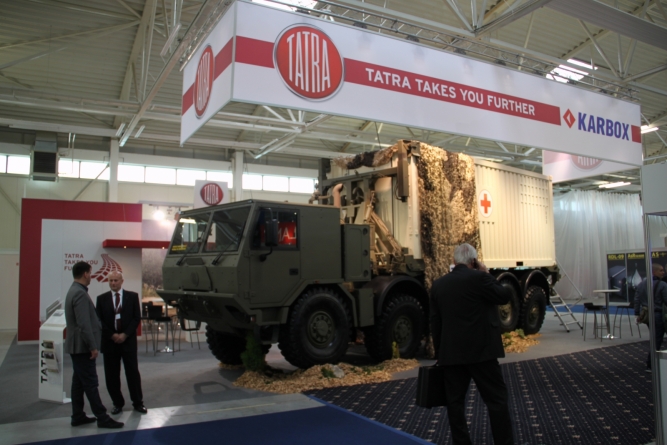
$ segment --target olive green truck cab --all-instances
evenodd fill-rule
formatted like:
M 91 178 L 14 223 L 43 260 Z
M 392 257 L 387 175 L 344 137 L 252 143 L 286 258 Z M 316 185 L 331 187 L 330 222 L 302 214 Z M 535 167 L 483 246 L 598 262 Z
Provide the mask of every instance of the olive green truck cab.
M 214 355 L 225 364 L 240 364 L 248 333 L 252 333 L 266 351 L 276 342 L 287 361 L 300 368 L 339 361 L 361 329 L 368 354 L 379 361 L 391 358 L 394 342 L 402 358 L 413 358 L 429 333 L 427 282 L 448 271 L 452 249 L 461 241 L 456 229 L 477 241 L 484 263 L 510 294 L 510 302 L 498 309 L 503 332 L 521 328 L 528 334 L 539 332 L 559 273 L 555 257 L 551 182 L 549 177 L 443 151 L 417 142 L 403 141 L 384 151 L 361 155 L 346 164 L 323 159 L 317 191 L 310 199 L 318 205 L 250 200 L 187 211 L 180 215 L 163 267 L 163 289 L 157 292 L 169 304 L 178 308 L 180 318 L 207 323 L 207 341 Z M 441 263 L 435 273 L 434 261 Z

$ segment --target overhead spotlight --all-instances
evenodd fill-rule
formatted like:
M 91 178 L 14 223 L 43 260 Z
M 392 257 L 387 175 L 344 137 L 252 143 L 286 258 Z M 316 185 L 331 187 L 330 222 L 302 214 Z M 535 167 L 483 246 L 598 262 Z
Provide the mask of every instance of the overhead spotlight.
M 357 27 L 363 29 L 367 29 L 367 27 L 366 23 L 362 22 L 356 22 L 356 20 L 353 24 L 354 27 Z
M 159 210 L 159 206 L 154 212 L 153 215 L 153 219 L 157 220 L 161 220 L 165 219 L 165 214 L 163 211 Z
M 462 55 L 466 55 L 467 53 L 464 49 L 460 48 L 456 48 L 454 51 L 454 53 L 460 54 Z
M 420 42 L 419 38 L 413 35 L 407 35 L 406 38 L 406 40 L 418 43 Z
M 644 134 L 652 132 L 659 130 L 659 127 L 657 127 L 649 125 L 644 125 L 642 126 L 641 127 L 641 134 Z

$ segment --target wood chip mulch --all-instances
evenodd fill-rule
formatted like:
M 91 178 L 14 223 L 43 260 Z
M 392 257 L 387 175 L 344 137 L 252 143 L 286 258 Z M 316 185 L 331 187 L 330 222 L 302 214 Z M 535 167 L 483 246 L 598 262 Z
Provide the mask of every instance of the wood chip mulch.
M 539 344 L 538 338 L 542 335 L 541 334 L 525 335 L 522 333 L 515 331 L 510 332 L 502 335 L 503 345 L 506 353 L 523 353 L 530 347 Z

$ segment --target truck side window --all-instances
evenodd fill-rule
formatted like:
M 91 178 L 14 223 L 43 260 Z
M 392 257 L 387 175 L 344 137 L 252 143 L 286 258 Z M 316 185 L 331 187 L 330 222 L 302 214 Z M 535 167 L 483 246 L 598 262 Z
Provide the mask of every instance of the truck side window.
M 250 210 L 250 206 L 216 211 L 213 215 L 210 232 L 204 248 L 205 252 L 215 252 L 234 251 L 238 250 L 239 245 Z
M 298 212 L 289 210 L 273 210 L 273 218 L 277 218 L 279 223 L 279 236 L 278 249 L 298 249 Z M 265 247 L 264 241 L 265 237 L 265 227 L 266 223 L 271 217 L 271 212 L 266 209 L 260 209 L 259 216 L 253 232 L 253 236 L 252 247 L 259 248 Z
M 176 226 L 172 240 L 169 254 L 175 254 L 194 253 L 199 251 L 199 247 L 204 236 L 210 215 L 210 212 L 207 213 L 194 215 L 180 218 Z

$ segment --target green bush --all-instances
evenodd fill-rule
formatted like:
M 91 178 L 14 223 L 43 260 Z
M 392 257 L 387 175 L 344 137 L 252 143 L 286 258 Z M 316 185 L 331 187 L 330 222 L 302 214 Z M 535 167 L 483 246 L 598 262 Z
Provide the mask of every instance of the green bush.
M 265 359 L 265 355 L 260 344 L 255 337 L 252 332 L 249 332 L 246 337 L 246 349 L 241 355 L 241 359 L 247 371 L 263 372 L 267 365 Z
M 333 378 L 336 376 L 335 375 L 332 369 L 329 368 L 331 367 L 326 366 L 322 366 L 321 368 L 321 372 L 324 378 Z
M 392 359 L 399 359 L 400 357 L 400 353 L 399 348 L 397 342 L 392 342 Z

